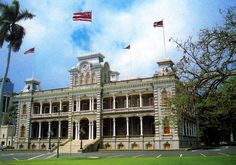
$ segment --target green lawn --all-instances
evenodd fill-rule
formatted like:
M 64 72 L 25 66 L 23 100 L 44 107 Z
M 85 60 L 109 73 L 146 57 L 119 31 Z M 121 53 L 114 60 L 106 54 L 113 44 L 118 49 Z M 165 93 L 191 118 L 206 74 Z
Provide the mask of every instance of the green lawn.
M 13 161 L 9 161 L 1 162 L 0 165 L 236 165 L 236 156 L 231 156 L 227 157 L 183 157 L 181 158 L 177 157 L 173 157 L 151 158 L 109 158 L 93 159 L 71 158 L 50 159 L 48 160 L 35 160 Z

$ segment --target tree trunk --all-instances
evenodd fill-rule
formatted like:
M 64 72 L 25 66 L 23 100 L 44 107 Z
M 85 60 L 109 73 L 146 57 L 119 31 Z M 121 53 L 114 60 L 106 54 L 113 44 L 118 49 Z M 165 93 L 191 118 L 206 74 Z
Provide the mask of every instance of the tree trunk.
M 8 73 L 10 63 L 11 55 L 11 51 L 12 47 L 10 43 L 8 49 L 7 63 L 3 79 L 2 80 L 1 86 L 0 89 L 0 128 L 1 130 L 2 121 L 2 117 L 3 115 L 2 116 L 3 108 L 3 96 L 4 92 L 3 89 L 4 91 L 4 86 Z

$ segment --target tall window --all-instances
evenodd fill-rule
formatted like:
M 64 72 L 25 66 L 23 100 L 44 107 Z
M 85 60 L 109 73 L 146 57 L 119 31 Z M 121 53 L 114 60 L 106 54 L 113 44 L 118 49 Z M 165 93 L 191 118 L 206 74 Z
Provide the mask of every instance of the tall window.
M 167 117 L 166 116 L 163 120 L 164 134 L 170 134 L 170 128 L 169 121 Z
M 22 125 L 20 131 L 20 137 L 25 137 L 25 127 L 26 126 Z
M 78 85 L 78 75 L 75 75 L 74 78 L 74 85 Z
M 96 81 L 96 74 L 97 73 L 93 72 L 92 77 L 92 83 L 96 83 L 97 79 Z
M 82 76 L 81 74 L 82 83 L 80 84 L 86 84 L 86 75 L 84 73 Z
M 22 107 L 22 114 L 25 115 L 26 115 L 27 107 L 25 103 Z

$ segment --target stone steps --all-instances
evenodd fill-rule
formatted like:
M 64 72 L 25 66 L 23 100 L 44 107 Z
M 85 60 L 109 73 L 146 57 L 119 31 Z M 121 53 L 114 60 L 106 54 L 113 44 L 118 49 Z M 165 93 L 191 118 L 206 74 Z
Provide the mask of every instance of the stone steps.
M 76 153 L 81 152 L 80 145 L 81 141 L 79 140 L 73 140 L 71 141 L 70 141 L 63 146 L 60 146 L 59 151 L 61 153 Z M 83 148 L 84 150 L 85 146 L 86 146 L 94 142 L 94 140 L 82 140 Z M 56 150 L 53 152 L 57 152 Z

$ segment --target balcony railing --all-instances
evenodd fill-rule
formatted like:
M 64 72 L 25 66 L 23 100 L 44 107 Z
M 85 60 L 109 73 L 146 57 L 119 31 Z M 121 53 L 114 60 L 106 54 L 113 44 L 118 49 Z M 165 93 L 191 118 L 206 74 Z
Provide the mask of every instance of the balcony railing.
M 38 118 L 53 117 L 58 117 L 58 112 L 56 113 L 50 113 L 52 114 L 48 113 L 36 114 L 32 114 L 32 118 Z M 60 112 L 60 117 L 65 117 L 69 116 L 69 112 Z
M 109 112 L 107 113 L 116 112 L 122 112 L 127 111 L 125 112 L 132 111 L 147 111 L 154 110 L 154 106 L 152 105 L 148 105 L 150 106 L 137 107 L 133 107 L 123 108 L 109 109 L 103 109 L 103 110 L 104 113 Z

